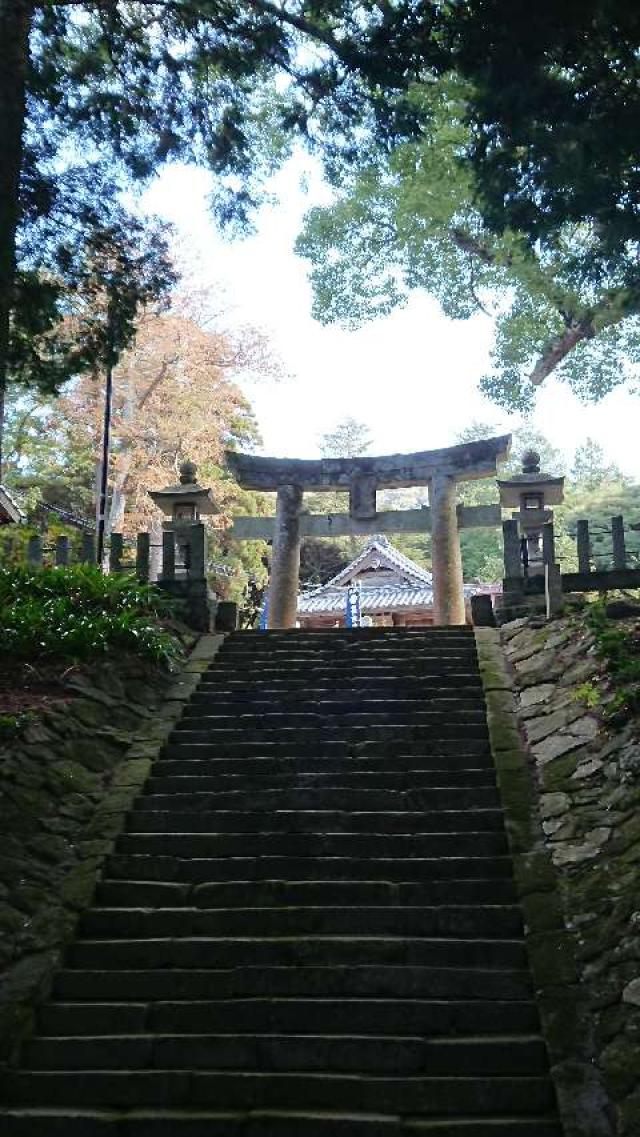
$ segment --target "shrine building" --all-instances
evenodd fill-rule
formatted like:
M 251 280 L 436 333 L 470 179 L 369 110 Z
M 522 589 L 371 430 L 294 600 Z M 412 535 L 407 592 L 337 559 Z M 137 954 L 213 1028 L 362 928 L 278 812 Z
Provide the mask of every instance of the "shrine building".
M 395 548 L 384 535 L 374 535 L 355 559 L 325 584 L 303 592 L 298 598 L 297 623 L 300 628 L 325 628 L 346 626 L 347 594 L 354 585 L 359 587 L 361 616 L 366 622 L 378 626 L 422 627 L 434 624 L 434 602 L 432 574 Z M 470 599 L 474 594 L 498 592 L 500 585 L 474 584 L 463 586 L 467 619 L 470 623 Z

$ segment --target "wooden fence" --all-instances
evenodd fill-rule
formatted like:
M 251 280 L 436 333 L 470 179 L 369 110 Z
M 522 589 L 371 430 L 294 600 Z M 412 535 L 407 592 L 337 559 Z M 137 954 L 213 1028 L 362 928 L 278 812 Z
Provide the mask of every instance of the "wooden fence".
M 104 570 L 110 573 L 134 572 L 140 582 L 204 578 L 211 567 L 208 563 L 206 533 L 204 524 L 193 524 L 181 531 L 163 530 L 160 543 L 154 541 L 150 532 L 140 532 L 134 541 L 126 539 L 120 533 L 111 533 L 107 540 Z M 61 567 L 73 564 L 96 564 L 96 545 L 94 532 L 82 532 L 79 545 L 67 536 L 59 536 L 50 542 L 44 534 L 33 534 L 22 548 L 22 559 L 27 565 Z M 3 547 L 8 560 L 15 553 L 15 543 L 10 536 L 0 541 L 0 554 Z

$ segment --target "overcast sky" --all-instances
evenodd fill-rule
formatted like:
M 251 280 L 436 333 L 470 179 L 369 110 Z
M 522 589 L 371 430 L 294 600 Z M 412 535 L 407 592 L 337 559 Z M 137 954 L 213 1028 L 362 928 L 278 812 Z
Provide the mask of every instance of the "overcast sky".
M 215 308 L 222 291 L 229 322 L 250 322 L 266 330 L 290 377 L 277 383 L 265 381 L 248 384 L 245 390 L 254 408 L 264 442 L 263 453 L 294 457 L 317 456 L 319 436 L 350 415 L 366 423 L 373 437 L 372 453 L 406 452 L 449 445 L 472 420 L 490 421 L 503 431 L 519 425 L 478 393 L 478 381 L 488 369 L 492 322 L 482 314 L 467 321 L 453 321 L 443 316 L 436 301 L 417 291 L 407 307 L 352 332 L 321 325 L 311 318 L 311 294 L 304 263 L 291 251 L 305 209 L 322 197 L 322 186 L 311 178 L 311 197 L 300 190 L 298 167 L 279 175 L 275 183 L 282 204 L 262 209 L 255 237 L 228 243 L 217 234 L 207 211 L 207 195 L 211 177 L 204 171 L 178 165 L 165 171 L 145 196 L 145 206 L 173 222 L 197 263 L 199 275 L 211 288 Z M 567 470 L 576 446 L 588 436 L 594 437 L 625 472 L 640 478 L 639 397 L 620 388 L 598 404 L 583 406 L 564 385 L 550 378 L 539 393 L 533 424 L 567 455 Z

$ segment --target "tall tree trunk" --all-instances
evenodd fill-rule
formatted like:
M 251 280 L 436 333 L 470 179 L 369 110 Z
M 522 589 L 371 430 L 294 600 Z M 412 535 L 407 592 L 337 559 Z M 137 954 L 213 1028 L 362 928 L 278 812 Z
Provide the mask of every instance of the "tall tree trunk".
M 2 448 L 11 310 L 12 306 L 15 274 L 16 232 L 19 219 L 19 188 L 23 149 L 24 126 L 26 111 L 26 84 L 29 56 L 29 34 L 33 9 L 31 0 L 0 0 L 0 336 L 0 478 L 2 473 Z

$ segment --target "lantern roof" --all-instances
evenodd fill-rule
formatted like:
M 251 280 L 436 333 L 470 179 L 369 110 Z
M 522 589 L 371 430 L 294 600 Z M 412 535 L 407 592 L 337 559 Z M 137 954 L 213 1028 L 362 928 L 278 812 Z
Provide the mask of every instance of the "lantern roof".
M 211 495 L 211 489 L 200 486 L 197 482 L 197 468 L 195 464 L 189 461 L 184 461 L 179 468 L 180 478 L 179 484 L 165 487 L 159 490 L 148 491 L 151 498 L 167 516 L 172 516 L 174 505 L 182 503 L 195 505 L 199 514 L 214 514 L 217 510 Z
M 530 450 L 524 453 L 522 457 L 522 473 L 516 474 L 509 478 L 497 479 L 497 483 L 500 493 L 500 504 L 504 507 L 520 507 L 522 495 L 529 493 L 538 493 L 544 495 L 544 506 L 561 504 L 564 499 L 564 476 L 553 475 L 540 470 L 540 456 L 536 451 Z

